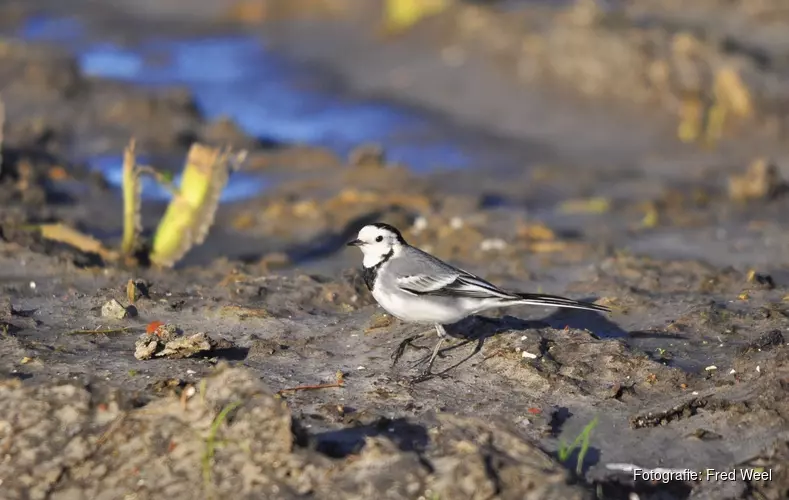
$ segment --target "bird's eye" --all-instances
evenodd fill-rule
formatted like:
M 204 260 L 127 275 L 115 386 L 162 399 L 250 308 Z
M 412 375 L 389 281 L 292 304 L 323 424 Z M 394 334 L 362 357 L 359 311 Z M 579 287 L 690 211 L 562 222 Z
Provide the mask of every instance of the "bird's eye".
M 378 242 L 382 242 L 383 240 L 383 236 L 379 235 L 376 239 L 375 241 Z

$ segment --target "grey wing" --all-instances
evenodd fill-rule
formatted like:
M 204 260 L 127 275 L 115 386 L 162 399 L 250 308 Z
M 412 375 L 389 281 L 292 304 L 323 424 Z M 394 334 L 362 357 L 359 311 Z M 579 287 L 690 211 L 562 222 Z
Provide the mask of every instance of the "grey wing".
M 478 298 L 482 299 L 487 298 L 514 299 L 513 295 L 502 290 L 481 278 L 461 269 L 456 268 L 430 255 L 416 249 L 410 249 L 414 251 L 408 255 L 408 259 L 404 259 L 400 262 L 407 262 L 409 266 L 402 265 L 392 270 L 397 273 L 396 282 L 401 289 L 416 295 L 452 296 L 459 297 Z

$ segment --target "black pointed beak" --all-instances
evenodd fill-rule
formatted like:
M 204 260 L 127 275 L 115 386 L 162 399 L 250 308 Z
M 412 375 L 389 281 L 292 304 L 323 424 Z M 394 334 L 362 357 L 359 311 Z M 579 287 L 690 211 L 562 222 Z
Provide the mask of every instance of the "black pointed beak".
M 345 245 L 348 246 L 360 246 L 364 243 L 359 239 L 355 239 L 355 240 L 350 241 Z

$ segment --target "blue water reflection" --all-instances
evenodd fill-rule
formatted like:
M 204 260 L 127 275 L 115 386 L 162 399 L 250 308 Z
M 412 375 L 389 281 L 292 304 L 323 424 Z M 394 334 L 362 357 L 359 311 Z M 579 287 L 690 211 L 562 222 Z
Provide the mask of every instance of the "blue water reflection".
M 467 155 L 449 139 L 439 134 L 420 116 L 383 102 L 344 99 L 323 91 L 303 88 L 298 82 L 299 71 L 274 54 L 270 53 L 259 39 L 249 36 L 228 36 L 183 40 L 151 38 L 129 50 L 110 43 L 87 43 L 77 20 L 38 18 L 29 21 L 21 33 L 24 38 L 54 41 L 71 45 L 79 55 L 81 66 L 85 74 L 109 77 L 150 86 L 179 84 L 191 88 L 203 113 L 209 117 L 231 116 L 248 134 L 289 143 L 296 142 L 328 147 L 343 155 L 362 142 L 379 142 L 393 161 L 405 163 L 417 171 L 425 171 L 435 167 L 466 167 L 469 162 Z

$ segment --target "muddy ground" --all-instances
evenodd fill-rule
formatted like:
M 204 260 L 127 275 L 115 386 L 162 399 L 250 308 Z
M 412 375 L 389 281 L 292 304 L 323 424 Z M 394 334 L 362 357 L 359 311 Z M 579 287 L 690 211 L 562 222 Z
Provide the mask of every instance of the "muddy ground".
M 83 74 L 74 55 L 51 45 L 7 38 L 0 47 L 0 74 L 6 111 L 0 191 L 0 392 L 0 486 L 4 498 L 371 498 L 784 498 L 789 491 L 789 350 L 789 198 L 781 145 L 764 138 L 731 139 L 711 150 L 680 144 L 666 116 L 515 83 L 506 72 L 494 72 L 485 54 L 471 54 L 462 66 L 442 64 L 442 52 L 417 32 L 382 41 L 345 18 L 289 17 L 250 27 L 210 22 L 218 15 L 200 2 L 153 2 L 129 18 L 125 1 L 73 5 L 94 38 L 132 44 L 145 33 L 181 36 L 250 31 L 295 59 L 319 66 L 312 78 L 342 81 L 343 92 L 382 95 L 396 103 L 425 108 L 424 118 L 452 130 L 460 142 L 474 136 L 478 162 L 465 170 L 439 169 L 420 174 L 373 154 L 341 155 L 323 148 L 286 144 L 249 136 L 231 122 L 205 118 L 183 87 L 154 90 Z M 118 265 L 39 237 L 32 224 L 64 221 L 113 245 L 120 241 L 120 193 L 85 166 L 84 157 L 122 149 L 132 134 L 143 150 L 166 157 L 181 157 L 191 142 L 230 143 L 250 150 L 249 170 L 279 178 L 277 184 L 254 198 L 222 205 L 208 239 L 173 270 Z M 361 279 L 359 254 L 342 246 L 365 221 L 395 223 L 409 241 L 506 287 L 566 295 L 609 305 L 612 315 L 517 307 L 466 320 L 448 330 L 457 339 L 437 362 L 441 377 L 411 384 L 422 351 L 410 350 L 394 368 L 389 357 L 401 340 L 422 330 L 393 320 L 374 304 Z M 206 333 L 212 350 L 189 358 L 135 359 L 136 343 L 156 328 L 153 321 L 176 325 L 183 335 Z M 757 466 L 772 472 L 772 481 L 634 481 L 627 467 L 730 470 Z M 56 2 L 7 3 L 2 30 L 9 35 L 32 14 L 62 15 Z M 596 418 L 587 453 L 560 460 L 562 443 L 572 441 Z M 143 221 L 148 236 L 165 207 L 161 202 L 146 202 Z M 404 67 L 419 76 L 399 88 L 380 75 Z M 113 299 L 129 310 L 123 319 L 105 316 L 101 310 Z M 757 161 L 777 165 L 773 178 Z M 128 297 L 129 279 L 136 283 L 134 304 Z M 416 344 L 433 346 L 431 336 Z

